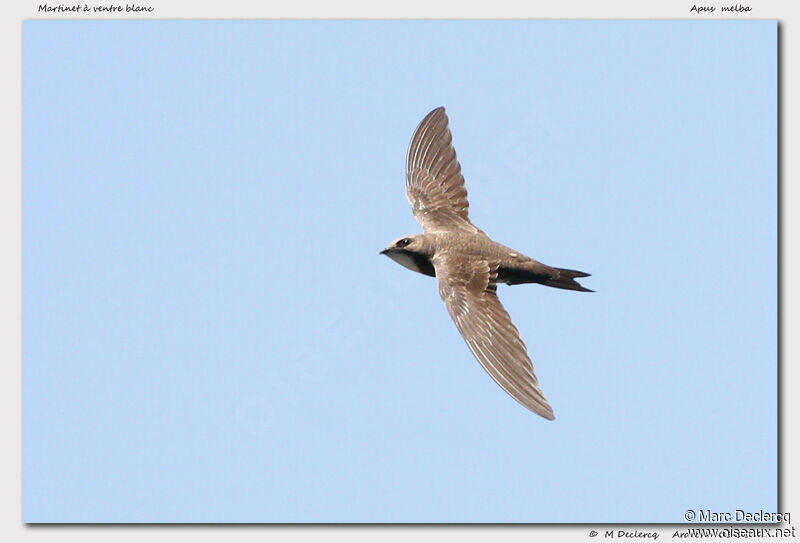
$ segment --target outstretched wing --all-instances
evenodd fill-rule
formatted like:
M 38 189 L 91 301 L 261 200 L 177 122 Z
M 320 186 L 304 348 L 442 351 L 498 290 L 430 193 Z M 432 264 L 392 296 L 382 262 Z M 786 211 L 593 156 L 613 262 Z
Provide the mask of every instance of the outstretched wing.
M 525 407 L 546 419 L 554 420 L 553 412 L 540 388 L 525 346 L 496 294 L 496 282 L 499 263 L 479 260 L 464 262 L 447 257 L 434 260 L 440 293 L 452 318 L 471 351 L 491 377 L 510 395 Z
M 428 114 L 418 126 L 413 136 L 407 151 L 406 178 L 406 192 L 416 218 L 426 232 L 460 229 L 474 233 L 480 231 L 469 222 L 468 213 L 469 204 L 460 165 L 457 159 L 448 125 L 448 120 L 443 107 L 439 107 Z

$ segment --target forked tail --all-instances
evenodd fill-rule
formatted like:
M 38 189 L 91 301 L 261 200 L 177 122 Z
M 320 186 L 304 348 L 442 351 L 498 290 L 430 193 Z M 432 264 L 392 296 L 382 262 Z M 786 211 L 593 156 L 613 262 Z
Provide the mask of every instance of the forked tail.
M 590 274 L 574 270 L 556 268 L 552 268 L 558 273 L 556 277 L 543 282 L 544 285 L 557 288 L 587 292 L 594 292 L 594 291 L 586 288 L 579 284 L 575 279 L 578 278 L 588 277 Z

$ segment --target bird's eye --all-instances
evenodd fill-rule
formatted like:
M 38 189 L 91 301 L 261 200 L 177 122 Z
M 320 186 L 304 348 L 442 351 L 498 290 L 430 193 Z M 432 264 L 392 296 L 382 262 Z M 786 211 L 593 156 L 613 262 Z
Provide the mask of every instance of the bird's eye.
M 404 238 L 398 242 L 398 245 L 403 246 L 403 247 L 408 246 L 411 242 L 412 241 L 408 238 Z

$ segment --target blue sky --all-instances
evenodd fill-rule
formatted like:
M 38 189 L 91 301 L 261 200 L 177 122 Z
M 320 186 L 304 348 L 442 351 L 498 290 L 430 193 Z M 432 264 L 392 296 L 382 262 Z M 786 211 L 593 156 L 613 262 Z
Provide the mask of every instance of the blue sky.
M 23 30 L 23 511 L 25 522 L 681 522 L 685 509 L 777 510 L 776 360 L 777 272 L 776 24 L 770 21 L 289 22 L 237 21 L 26 21 Z M 414 128 L 428 110 L 445 105 L 470 196 L 472 221 L 496 240 L 548 264 L 588 271 L 591 295 L 531 285 L 499 288 L 499 294 L 524 339 L 557 420 L 550 423 L 528 412 L 504 393 L 471 357 L 438 296 L 435 279 L 409 272 L 377 253 L 393 238 L 419 231 L 404 195 L 404 152 Z

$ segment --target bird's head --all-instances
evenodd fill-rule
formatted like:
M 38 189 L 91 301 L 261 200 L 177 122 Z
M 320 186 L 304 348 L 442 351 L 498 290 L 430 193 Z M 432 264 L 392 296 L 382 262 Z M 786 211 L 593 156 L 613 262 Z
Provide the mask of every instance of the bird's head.
M 391 257 L 391 254 L 399 252 L 420 252 L 422 243 L 421 236 L 419 235 L 410 235 L 399 238 L 391 243 L 384 249 L 380 253 Z
M 430 260 L 431 254 L 427 243 L 423 235 L 408 235 L 400 238 L 392 242 L 384 249 L 379 253 L 387 256 L 396 262 L 413 271 L 433 276 L 434 274 L 433 266 Z

